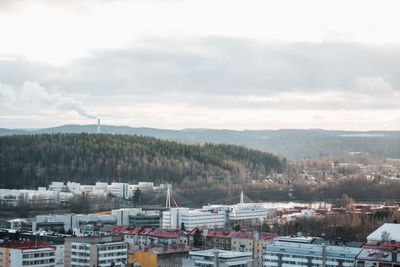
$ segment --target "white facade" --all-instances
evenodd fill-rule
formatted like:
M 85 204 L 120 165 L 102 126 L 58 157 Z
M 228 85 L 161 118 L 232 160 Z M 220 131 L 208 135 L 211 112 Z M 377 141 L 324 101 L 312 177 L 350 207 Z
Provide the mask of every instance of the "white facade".
M 23 189 L 19 190 L 11 189 L 0 189 L 0 204 L 8 206 L 16 206 L 20 203 L 33 204 L 43 204 L 54 203 L 59 204 L 66 201 L 68 201 L 74 196 L 70 193 L 62 192 L 55 191 L 39 190 L 27 190 Z
M 142 191 L 152 191 L 154 188 L 154 183 L 152 182 L 139 182 L 138 184 L 138 188 Z
M 303 218 L 311 217 L 316 216 L 315 210 L 301 210 L 301 212 L 297 213 L 288 214 L 282 215 L 282 218 L 286 219 L 288 221 L 295 221 L 296 219 Z
M 90 266 L 90 244 L 84 243 L 75 242 L 71 242 L 71 265 L 74 266 Z
M 108 191 L 108 183 L 100 182 L 96 182 L 95 186 L 95 190 L 103 191 L 105 193 L 109 192 Z
M 64 244 L 60 244 L 62 245 L 55 245 L 56 249 L 55 254 L 55 266 L 58 267 L 63 267 L 64 265 Z
M 199 209 L 191 210 L 188 208 L 172 208 L 168 211 L 163 211 L 162 227 L 172 229 L 180 229 L 183 223 L 185 229 L 190 230 L 196 227 L 209 228 L 223 228 L 225 224 L 225 211 L 217 210 Z
M 27 249 L 9 249 L 10 257 L 9 255 L 10 262 L 10 266 L 14 267 L 29 266 L 47 267 L 51 267 L 55 266 L 55 247 L 47 247 Z
M 102 267 L 107 267 L 112 266 L 113 262 L 114 266 L 124 266 L 127 261 L 127 243 L 123 242 L 105 242 L 92 244 L 84 242 L 71 242 L 71 266 L 89 266 L 94 263 L 95 266 Z M 107 237 L 102 238 L 106 239 Z
M 66 188 L 67 186 L 67 191 L 72 193 L 75 194 L 81 194 L 81 187 L 80 183 L 71 182 L 67 182 Z
M 66 190 L 66 188 L 63 182 L 55 182 L 53 181 L 49 186 L 49 191 L 54 191 L 61 192 Z
M 329 245 L 325 246 L 317 244 L 309 244 L 290 242 L 286 242 L 276 241 L 267 246 L 264 253 L 263 264 L 264 267 L 275 267 L 279 266 L 284 267 L 294 266 L 313 267 L 322 266 L 323 261 L 325 261 L 326 266 L 336 266 L 351 267 L 355 265 L 356 257 L 362 249 L 360 248 L 337 246 L 331 246 Z M 323 252 L 324 248 L 326 252 Z
M 142 212 L 142 209 L 140 208 L 121 208 L 123 209 L 112 210 L 112 215 L 116 218 L 117 222 L 117 225 L 129 225 L 129 216 L 135 216 Z
M 80 185 L 82 184 L 68 181 L 66 185 L 62 182 L 53 182 L 49 186 L 49 191 L 44 187 L 39 187 L 38 190 L 14 189 L 0 189 L 0 205 L 16 207 L 20 201 L 24 201 L 28 203 L 40 203 L 38 204 L 54 203 L 58 204 L 66 202 L 73 198 L 73 195 L 80 195 L 83 193 L 93 196 L 104 197 L 109 193 L 116 197 L 128 199 L 134 195 L 136 189 L 140 189 L 142 191 L 150 191 L 154 190 L 154 183 L 150 182 L 140 182 L 136 185 L 130 185 L 126 183 L 111 183 L 109 186 L 108 183 L 98 182 L 94 185 Z
M 113 210 L 112 209 L 111 214 L 98 214 L 94 213 L 90 214 L 67 214 L 55 215 L 57 214 L 49 215 L 37 215 L 33 221 L 33 225 L 44 223 L 64 223 L 64 229 L 66 232 L 77 228 L 81 225 L 93 222 L 112 225 L 129 225 L 129 216 L 135 216 L 139 214 L 153 215 L 157 215 L 160 213 L 157 211 L 144 211 L 140 208 L 125 208 L 121 209 Z M 12 221 L 15 221 L 20 224 L 20 220 L 16 221 L 18 219 Z M 39 229 L 32 229 L 33 231 L 37 231 Z M 16 225 L 17 229 L 20 225 Z
M 232 220 L 239 220 L 264 219 L 267 217 L 268 213 L 268 209 L 257 203 L 237 203 L 239 204 L 231 205 L 213 205 L 203 206 L 203 209 L 215 209 L 223 211 L 224 210 L 229 209 L 230 211 L 229 219 Z
M 111 194 L 111 195 L 126 199 L 129 199 L 129 184 L 125 183 L 110 183 L 112 184 L 108 186 L 108 192 L 112 193 Z

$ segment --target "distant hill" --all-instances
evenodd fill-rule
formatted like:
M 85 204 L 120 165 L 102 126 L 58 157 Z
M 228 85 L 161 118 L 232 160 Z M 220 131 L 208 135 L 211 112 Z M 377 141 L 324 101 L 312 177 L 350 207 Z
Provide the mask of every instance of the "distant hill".
M 0 137 L 0 188 L 27 188 L 41 186 L 46 186 L 52 181 L 74 181 L 86 184 L 93 184 L 100 180 L 106 182 L 124 182 L 151 181 L 158 184 L 166 182 L 180 184 L 185 180 L 190 181 L 201 181 L 209 178 L 234 182 L 241 182 L 251 179 L 259 180 L 265 178 L 272 170 L 280 172 L 284 169 L 285 162 L 272 154 L 233 145 L 214 144 L 190 145 L 148 137 L 134 135 L 88 134 L 84 133 L 74 134 L 61 134 L 37 134 L 4 136 Z
M 400 131 L 371 131 L 367 132 L 349 131 L 334 131 L 317 129 L 305 130 L 288 129 L 278 130 L 246 130 L 242 131 L 226 130 L 200 129 L 169 130 L 150 128 L 138 128 L 123 126 L 102 125 L 101 129 L 101 133 L 150 136 L 163 139 L 172 140 L 188 144 L 199 143 L 231 144 L 238 145 L 273 153 L 290 158 L 295 158 L 327 156 L 336 156 L 351 153 L 355 153 L 368 154 L 374 157 L 395 158 L 400 158 Z M 51 133 L 97 133 L 97 125 L 64 125 L 58 127 L 27 131 L 7 129 L 0 129 L 0 135 Z

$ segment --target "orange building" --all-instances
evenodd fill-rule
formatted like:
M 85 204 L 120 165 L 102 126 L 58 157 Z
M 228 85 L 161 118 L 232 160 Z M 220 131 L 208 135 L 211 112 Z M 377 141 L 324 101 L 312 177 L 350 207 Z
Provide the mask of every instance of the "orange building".
M 135 263 L 140 264 L 141 267 L 156 267 L 160 266 L 167 267 L 179 267 L 183 266 L 181 261 L 185 258 L 188 258 L 189 254 L 190 247 L 186 246 L 178 245 L 167 246 L 162 247 L 158 246 L 159 247 L 135 246 L 131 247 L 128 253 L 128 263 L 133 264 Z

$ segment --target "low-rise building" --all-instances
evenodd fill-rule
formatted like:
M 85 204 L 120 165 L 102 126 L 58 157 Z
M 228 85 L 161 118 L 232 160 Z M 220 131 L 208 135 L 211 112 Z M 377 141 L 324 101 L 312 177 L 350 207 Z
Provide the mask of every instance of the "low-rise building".
M 211 250 L 193 251 L 189 251 L 189 258 L 184 260 L 184 267 L 204 266 L 211 267 L 213 266 L 218 267 L 252 267 L 252 254 L 249 252 L 240 252 L 223 250 L 215 249 L 209 249 Z
M 399 267 L 400 265 L 400 254 L 396 251 L 378 249 L 374 249 L 364 248 L 359 254 L 356 259 L 356 267 L 372 267 L 376 266 L 393 267 Z
M 108 188 L 108 192 L 112 195 L 120 198 L 129 199 L 129 184 L 125 183 L 114 183 L 114 182 L 109 185 Z
M 145 211 L 140 208 L 121 208 L 123 209 L 112 210 L 111 214 L 117 219 L 117 225 L 132 225 L 148 227 L 153 227 L 160 228 L 160 214 L 158 210 L 153 210 Z
M 5 267 L 37 266 L 42 266 L 51 267 L 56 266 L 55 260 L 56 258 L 56 246 L 51 246 L 49 242 L 41 241 L 13 241 L 11 242 L 6 242 L 0 243 L 0 266 Z
M 188 208 L 172 208 L 168 211 L 163 211 L 162 226 L 163 228 L 174 229 L 179 229 L 184 228 L 190 230 L 196 227 L 213 228 L 224 228 L 227 221 L 227 215 L 225 211 L 207 208 L 199 209 L 192 210 Z
M 324 261 L 327 266 L 337 266 L 339 267 L 354 266 L 356 261 L 356 256 L 361 252 L 361 248 L 338 246 L 334 246 L 322 244 L 314 244 L 304 243 L 288 242 L 276 241 L 267 246 L 264 255 L 263 266 L 303 266 L 305 267 L 322 266 Z
M 187 265 L 183 265 L 183 261 L 188 258 L 190 248 L 184 245 L 164 246 L 160 247 L 160 246 L 153 247 L 143 246 L 136 245 L 131 247 L 128 254 L 128 263 L 133 264 L 133 266 L 150 267 L 160 267 L 158 266 L 167 267 L 184 267 Z

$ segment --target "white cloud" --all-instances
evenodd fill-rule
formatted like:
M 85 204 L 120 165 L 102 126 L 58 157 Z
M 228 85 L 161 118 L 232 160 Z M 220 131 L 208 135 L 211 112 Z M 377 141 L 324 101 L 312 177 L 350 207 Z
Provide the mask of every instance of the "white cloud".
M 8 110 L 14 112 L 16 111 L 21 113 L 30 114 L 42 111 L 47 108 L 51 108 L 63 110 L 72 110 L 87 118 L 95 118 L 97 117 L 87 112 L 80 102 L 71 97 L 62 96 L 58 93 L 54 94 L 48 94 L 45 88 L 41 87 L 38 82 L 25 81 L 20 91 L 19 92 L 9 86 L 0 84 L 0 93 L 1 99 L 0 106 L 6 114 Z

